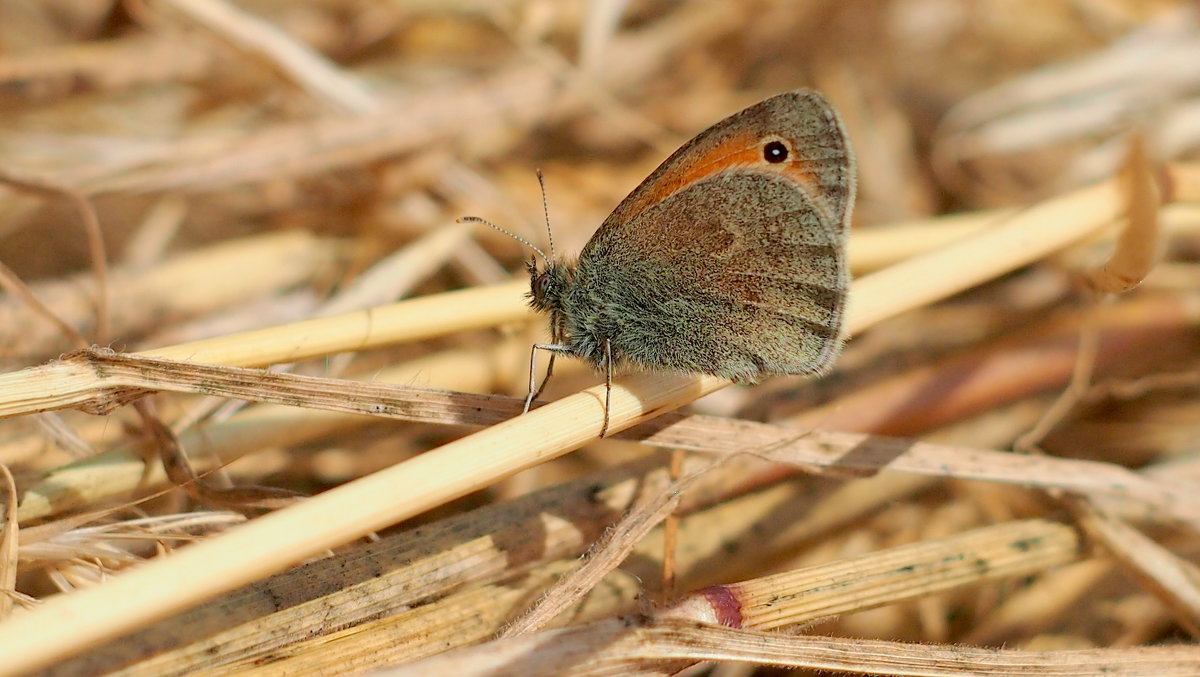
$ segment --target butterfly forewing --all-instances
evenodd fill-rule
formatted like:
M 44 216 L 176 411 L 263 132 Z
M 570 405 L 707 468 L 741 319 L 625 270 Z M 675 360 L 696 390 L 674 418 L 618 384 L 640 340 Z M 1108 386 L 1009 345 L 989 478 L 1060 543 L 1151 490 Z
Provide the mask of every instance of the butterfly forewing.
M 855 163 L 844 128 L 836 112 L 823 96 L 810 90 L 795 90 L 766 99 L 709 127 L 678 149 L 625 198 L 600 227 L 583 252 L 613 231 L 630 227 L 639 213 L 651 205 L 710 176 L 742 167 L 754 166 L 765 171 L 783 173 L 825 213 L 827 225 L 845 231 L 849 225 L 849 214 L 855 198 Z M 789 143 L 791 154 L 785 163 L 774 165 L 763 163 L 762 147 L 775 138 Z

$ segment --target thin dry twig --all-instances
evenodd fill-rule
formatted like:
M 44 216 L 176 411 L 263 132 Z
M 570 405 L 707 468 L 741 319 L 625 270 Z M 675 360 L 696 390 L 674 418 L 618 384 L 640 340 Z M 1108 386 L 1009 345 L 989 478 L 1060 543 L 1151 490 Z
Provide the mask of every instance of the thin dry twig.
M 1195 637 L 1200 637 L 1200 570 L 1194 565 L 1171 552 L 1115 516 L 1098 509 L 1086 501 L 1073 499 L 1071 503 L 1078 519 L 1089 535 L 1102 542 L 1118 564 L 1142 586 L 1152 592 L 1170 610 L 1174 620 Z
M 142 399 L 134 403 L 156 455 L 160 458 L 167 476 L 173 484 L 201 503 L 240 510 L 253 509 L 276 509 L 295 503 L 303 495 L 286 489 L 262 486 L 244 486 L 225 488 L 213 486 L 194 470 L 177 436 L 158 416 L 147 400 Z
M 6 465 L 0 464 L 0 472 L 3 476 L 3 521 L 0 533 L 0 621 L 5 620 L 11 615 L 14 598 L 16 594 L 16 582 L 20 541 L 19 526 L 17 519 L 18 494 L 14 478 Z
M 585 556 L 581 565 L 558 580 L 531 609 L 521 614 L 500 633 L 499 638 L 514 637 L 539 630 L 590 591 L 608 574 L 621 564 L 642 538 L 678 507 L 681 494 L 705 474 L 731 457 L 706 464 L 686 477 L 677 480 L 642 504 L 634 505 L 620 521 L 608 529 L 605 534 Z
M 677 511 L 673 511 L 665 517 L 663 527 L 662 584 L 661 588 L 663 597 L 667 599 L 674 597 L 677 580 L 676 567 L 676 556 L 678 544 L 678 535 L 680 519 Z M 683 465 L 685 458 L 685 452 L 675 448 L 671 453 L 669 467 L 670 476 L 673 482 L 682 479 Z
M 1084 275 L 1084 282 L 1095 292 L 1103 294 L 1117 294 L 1129 291 L 1142 282 L 1157 262 L 1164 247 L 1159 211 L 1161 200 L 1161 191 L 1157 183 L 1147 151 L 1145 138 L 1139 133 L 1131 137 L 1123 173 L 1127 186 L 1127 221 L 1118 238 L 1113 252 L 1108 261 Z
M 1163 602 L 1180 625 L 1200 637 L 1200 571 L 1110 513 L 1101 509 L 1087 496 L 1066 498 L 1067 504 L 1090 535 L 1103 543 L 1122 568 Z M 1158 214 L 1159 196 L 1142 137 L 1136 135 L 1131 141 L 1126 163 L 1128 220 L 1108 261 L 1085 274 L 1085 282 L 1092 291 L 1102 295 L 1101 300 L 1110 300 L 1112 295 L 1132 290 L 1150 272 L 1162 248 Z M 1072 377 L 1067 387 L 1034 427 L 1015 442 L 1014 448 L 1033 453 L 1043 453 L 1038 444 L 1089 392 L 1097 352 L 1098 334 L 1094 321 L 1087 321 L 1080 328 L 1080 345 Z M 1094 307 L 1088 306 L 1087 318 L 1094 319 Z
M 1144 396 L 1149 393 L 1160 390 L 1187 389 L 1197 387 L 1200 383 L 1200 371 L 1187 371 L 1155 374 L 1132 379 L 1113 379 L 1096 384 L 1088 394 L 1090 400 L 1100 400 L 1105 398 L 1132 399 Z
M 58 314 L 40 301 L 12 269 L 0 261 L 0 284 L 7 293 L 18 299 L 36 315 L 44 318 L 53 324 L 63 336 L 69 337 L 76 346 L 81 348 L 88 345 L 87 339 L 74 328 L 61 319 Z
M 1042 441 L 1077 405 L 1086 395 L 1090 388 L 1099 348 L 1099 332 L 1096 321 L 1096 308 L 1090 304 L 1083 311 L 1083 321 L 1079 328 L 1078 347 L 1069 381 L 1066 387 L 1044 413 L 1035 426 L 1014 441 L 1013 448 L 1024 453 L 1043 453 L 1039 446 Z

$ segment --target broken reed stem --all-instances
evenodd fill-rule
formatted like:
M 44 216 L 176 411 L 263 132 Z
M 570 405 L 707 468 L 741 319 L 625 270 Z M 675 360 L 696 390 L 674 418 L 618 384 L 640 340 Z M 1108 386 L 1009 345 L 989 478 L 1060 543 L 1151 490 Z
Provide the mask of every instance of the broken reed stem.
M 1130 141 L 1123 174 L 1126 182 L 1128 213 L 1109 260 L 1097 269 L 1087 271 L 1084 276 L 1085 283 L 1093 290 L 1099 293 L 1117 294 L 1129 291 L 1142 282 L 1156 263 L 1165 247 L 1162 234 L 1161 195 L 1147 155 L 1145 138 L 1136 133 Z
M 302 559 L 407 518 L 584 445 L 600 434 L 605 412 L 605 388 L 600 385 L 430 451 L 408 461 L 351 482 L 116 577 L 100 586 L 53 598 L 18 620 L 0 625 L 0 655 L 6 656 L 0 675 L 15 674 L 38 667 L 285 568 Z M 1005 225 L 855 281 L 846 323 L 847 334 L 855 334 L 886 318 L 943 298 L 1032 262 L 1102 228 L 1121 212 L 1121 190 L 1114 179 L 1029 208 Z M 620 378 L 612 385 L 609 431 L 618 432 L 729 385 L 727 380 L 709 376 L 649 373 Z M 383 319 L 366 312 L 362 314 L 364 346 L 339 346 L 331 336 L 293 335 L 278 361 L 291 361 L 324 347 L 331 352 L 366 347 L 366 337 L 381 338 Z M 463 317 L 442 304 L 427 304 L 421 328 L 440 332 L 480 325 L 477 317 Z M 218 339 L 180 356 L 177 348 L 149 353 L 155 356 L 216 363 L 247 346 L 242 342 L 231 345 Z M 502 291 L 516 297 L 517 282 L 506 290 L 501 287 L 452 293 L 472 299 L 493 298 L 492 307 L 479 305 L 479 313 L 505 306 Z M 253 342 L 253 355 L 278 354 L 280 348 Z M 326 326 L 317 321 L 305 324 L 314 330 Z
M 966 585 L 1026 575 L 1075 561 L 1082 553 L 1083 545 L 1075 528 L 1050 520 L 1034 519 L 987 526 L 940 539 L 918 542 L 728 585 L 712 586 L 688 596 L 663 614 L 732 627 L 772 629 L 798 625 L 821 618 L 924 597 Z

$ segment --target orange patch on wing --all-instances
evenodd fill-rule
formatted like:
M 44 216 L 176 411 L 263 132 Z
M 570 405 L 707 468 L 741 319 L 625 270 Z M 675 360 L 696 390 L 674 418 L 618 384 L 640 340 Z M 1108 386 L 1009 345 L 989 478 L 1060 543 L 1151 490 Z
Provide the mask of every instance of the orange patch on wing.
M 810 196 L 819 194 L 820 185 L 817 175 L 804 163 L 792 160 L 779 164 L 767 163 L 762 156 L 762 136 L 744 134 L 727 139 L 722 143 L 702 152 L 697 149 L 693 154 L 694 158 L 684 157 L 691 162 L 680 162 L 659 176 L 636 201 L 627 207 L 627 214 L 636 214 L 676 192 L 721 172 L 740 167 L 754 167 L 759 170 L 778 173 L 801 185 Z
M 750 165 L 758 158 L 757 138 L 749 134 L 743 134 L 729 138 L 722 143 L 703 151 L 696 149 L 657 178 L 630 208 L 628 213 L 635 214 L 652 205 L 658 203 L 677 191 L 718 173 L 734 167 Z

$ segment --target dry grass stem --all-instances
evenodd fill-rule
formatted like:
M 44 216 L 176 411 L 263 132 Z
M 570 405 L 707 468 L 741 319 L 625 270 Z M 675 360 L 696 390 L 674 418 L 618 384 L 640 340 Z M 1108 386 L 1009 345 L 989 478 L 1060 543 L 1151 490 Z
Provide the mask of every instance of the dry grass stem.
M 324 436 L 359 428 L 370 420 L 361 416 L 299 409 L 293 406 L 261 405 L 235 415 L 226 421 L 181 433 L 181 444 L 186 449 L 211 449 L 216 455 L 216 462 L 228 463 L 248 453 L 274 444 L 293 445 Z M 142 481 L 151 485 L 163 481 L 161 474 L 152 471 L 146 476 L 143 456 L 127 444 L 90 458 L 56 468 L 27 490 L 20 507 L 20 517 L 23 522 L 121 497 L 137 488 Z M 371 375 L 377 383 L 404 383 L 421 380 L 435 387 L 486 390 L 494 386 L 496 359 L 519 358 L 515 352 L 500 351 L 504 358 L 477 351 L 453 350 L 400 364 Z M 509 415 L 520 410 L 513 400 Z
M 507 322 L 528 317 L 529 311 L 521 301 L 521 293 L 528 284 L 515 282 L 489 287 L 470 289 L 423 297 L 375 308 L 273 328 L 145 351 L 144 356 L 235 366 L 249 366 L 296 361 L 351 350 L 361 350 Z
M 620 436 L 661 447 L 728 454 L 755 453 L 770 459 L 809 468 L 874 471 L 886 468 L 895 471 L 1032 485 L 1109 496 L 1140 505 L 1139 513 L 1192 524 L 1200 530 L 1200 505 L 1185 492 L 1168 484 L 1152 482 L 1119 467 L 1096 462 L 1009 454 L 990 450 L 820 430 L 801 431 L 788 427 L 703 416 L 671 416 L 644 429 L 634 429 Z M 486 425 L 500 422 L 520 411 L 520 400 L 434 390 L 176 362 L 91 351 L 58 363 L 65 366 L 81 364 L 85 373 L 101 374 L 101 389 L 109 393 L 90 407 L 101 410 L 154 389 L 194 392 L 420 422 L 460 425 Z
M 299 643 L 274 653 L 272 662 L 265 665 L 255 656 L 235 663 L 190 673 L 205 676 L 234 675 L 241 677 L 280 677 L 291 674 L 318 674 L 331 672 L 369 670 L 379 665 L 417 659 L 443 651 L 447 647 L 460 646 L 490 639 L 509 617 L 571 566 L 572 562 L 558 562 L 530 571 L 518 581 L 501 585 L 481 586 L 390 617 L 365 622 L 351 628 Z M 637 580 L 619 573 L 606 578 L 585 604 L 569 611 L 569 620 L 576 622 L 594 620 L 601 615 L 588 608 L 599 599 L 619 598 L 627 602 L 638 593 Z M 610 611 L 611 605 L 598 605 L 600 612 Z M 122 675 L 155 674 L 125 671 Z M 567 619 L 561 619 L 554 627 L 562 626 Z
M 1102 266 L 1085 274 L 1085 282 L 1095 291 L 1101 293 L 1123 293 L 1139 285 L 1159 259 L 1163 246 L 1159 213 L 1160 195 L 1143 136 L 1137 135 L 1131 139 L 1123 176 L 1127 184 L 1128 215 L 1111 257 Z
M 293 563 L 302 558 L 418 513 L 523 469 L 568 452 L 596 437 L 603 424 L 603 387 L 585 391 L 270 515 L 215 539 L 200 543 L 168 560 L 151 563 L 108 584 L 51 602 L 23 620 L 22 626 L 0 635 L 0 652 L 22 646 L 21 658 L 11 666 L 13 671 L 40 664 L 65 648 L 39 629 L 42 622 L 51 624 L 81 648 Z M 1120 209 L 1115 187 L 1112 181 L 1031 209 L 1004 226 L 857 280 L 846 330 L 855 334 L 873 323 L 983 281 L 1053 251 L 1106 224 Z M 338 349 L 338 329 L 358 315 L 361 349 L 394 333 L 412 337 L 423 335 L 411 326 L 390 327 L 384 312 L 336 317 L 337 324 L 319 320 L 304 325 L 302 344 L 292 340 L 286 355 L 263 359 L 270 346 L 280 344 L 260 331 L 255 342 L 244 335 L 235 345 L 220 340 L 146 353 L 156 358 L 182 354 L 200 362 L 243 363 L 287 361 Z M 614 382 L 609 413 L 610 430 L 615 433 L 728 385 L 724 379 L 643 373 Z M 419 300 L 407 302 L 407 311 L 420 304 L 423 312 L 407 314 L 424 320 L 428 329 L 482 325 L 450 320 L 443 304 Z M 515 298 L 514 289 L 507 287 L 453 293 L 460 306 L 467 297 L 485 312 L 481 299 Z M 203 582 L 181 592 L 173 583 L 179 575 L 194 568 L 206 570 Z M 924 289 L 912 289 L 913 269 L 927 275 Z M 411 485 L 415 489 L 398 502 L 392 488 Z M 104 619 L 88 617 L 87 610 L 104 609 Z M 1044 227 L 1046 218 L 1059 225 L 1054 231 Z M 466 466 L 474 469 L 467 478 L 458 471 Z M 122 613 L 116 616 L 109 611 L 120 606 Z
M 12 612 L 14 599 L 16 592 L 16 581 L 18 570 L 18 559 L 20 543 L 19 526 L 17 519 L 18 494 L 15 482 L 11 472 L 7 466 L 0 464 L 0 472 L 3 476 L 3 530 L 0 534 L 0 621 L 8 619 Z
M 1142 586 L 1151 591 L 1171 610 L 1175 620 L 1195 637 L 1200 637 L 1200 572 L 1194 564 L 1179 557 L 1118 518 L 1097 509 L 1086 503 L 1077 503 L 1075 507 L 1082 526 L 1099 541 L 1105 544 L 1110 553 L 1124 571 L 1135 576 Z
M 694 471 L 689 476 L 675 480 L 645 503 L 632 506 L 628 514 L 607 530 L 604 535 L 587 554 L 581 565 L 560 578 L 532 608 L 522 613 L 499 634 L 500 638 L 514 637 L 539 630 L 581 598 L 622 562 L 645 535 L 679 507 L 679 495 L 704 474 L 720 465 L 719 461 Z
M 497 677 L 548 677 L 569 671 L 582 677 L 618 674 L 670 674 L 669 670 L 640 673 L 656 662 L 678 665 L 703 660 L 743 661 L 763 665 L 843 671 L 861 674 L 888 674 L 930 677 L 959 677 L 964 674 L 1001 677 L 1017 675 L 1056 677 L 1089 677 L 1101 673 L 1126 677 L 1181 677 L 1193 675 L 1200 669 L 1200 654 L 1192 647 L 1140 647 L 1133 649 L 1038 651 L 979 649 L 949 645 L 911 644 L 873 640 L 801 636 L 727 628 L 676 620 L 665 620 L 649 623 L 636 619 L 614 619 L 569 629 L 538 634 L 437 657 L 376 673 L 390 677 L 405 677 L 430 674 L 485 675 Z
M 984 581 L 1021 576 L 1073 562 L 1084 553 L 1077 531 L 1065 525 L 1039 520 L 993 525 L 937 540 L 930 540 L 753 580 L 707 588 L 682 599 L 662 614 L 711 624 L 758 629 L 772 629 L 801 625 L 827 616 L 868 609 Z
M 0 328 L 0 675 L 157 677 L 366 673 L 392 664 L 399 674 L 764 675 L 775 666 L 867 674 L 1200 675 L 1200 653 L 1187 642 L 1200 633 L 1200 463 L 1193 457 L 1200 434 L 1200 100 L 1197 96 L 1200 10 L 1183 0 L 911 2 L 590 2 L 141 0 L 127 3 L 0 1 Z M 622 197 L 695 132 L 751 103 L 798 86 L 819 89 L 836 108 L 855 151 L 857 194 L 848 246 L 847 346 L 824 378 L 776 378 L 750 388 L 713 377 L 651 372 L 617 373 L 606 415 L 603 379 L 580 360 L 561 359 L 542 402 L 522 416 L 530 343 L 545 342 L 546 324 L 529 311 L 524 243 L 457 220 L 475 213 L 545 249 L 547 201 L 556 252 L 569 262 Z
M 905 310 L 922 306 L 1041 258 L 1097 231 L 1122 212 L 1123 202 L 1118 182 L 1111 180 L 1034 206 L 996 227 L 953 242 L 939 249 L 907 260 L 857 280 L 852 291 L 847 330 L 852 334 Z
M 320 560 L 255 583 L 166 622 L 150 626 L 125 641 L 79 659 L 80 669 L 90 671 L 148 658 L 127 669 L 129 676 L 187 672 L 212 661 L 224 662 L 293 644 L 323 629 L 353 625 L 385 613 L 397 613 L 467 586 L 491 583 L 559 558 L 570 558 L 583 553 L 611 520 L 635 502 L 650 499 L 667 484 L 666 474 L 651 457 L 441 521 L 427 529 L 390 535 L 374 543 L 357 545 L 327 560 Z M 289 605 L 281 610 L 273 600 L 289 600 Z M 504 619 L 499 617 L 491 627 L 493 632 Z
M 178 318 L 192 317 L 218 309 L 236 300 L 268 295 L 313 277 L 337 262 L 345 248 L 329 238 L 317 238 L 301 231 L 289 231 L 252 237 L 199 249 L 146 268 L 117 267 L 110 273 L 109 292 L 115 303 L 110 330 L 121 335 L 142 333 L 166 316 Z M 13 338 L 5 354 L 5 363 L 39 361 L 76 346 L 61 339 L 70 333 L 58 326 L 49 326 L 32 312 L 33 307 L 20 299 L 0 299 L 0 321 L 10 326 L 21 326 L 24 330 Z M 62 322 L 89 335 L 94 328 L 95 307 L 84 276 L 72 279 L 31 285 L 32 291 Z

